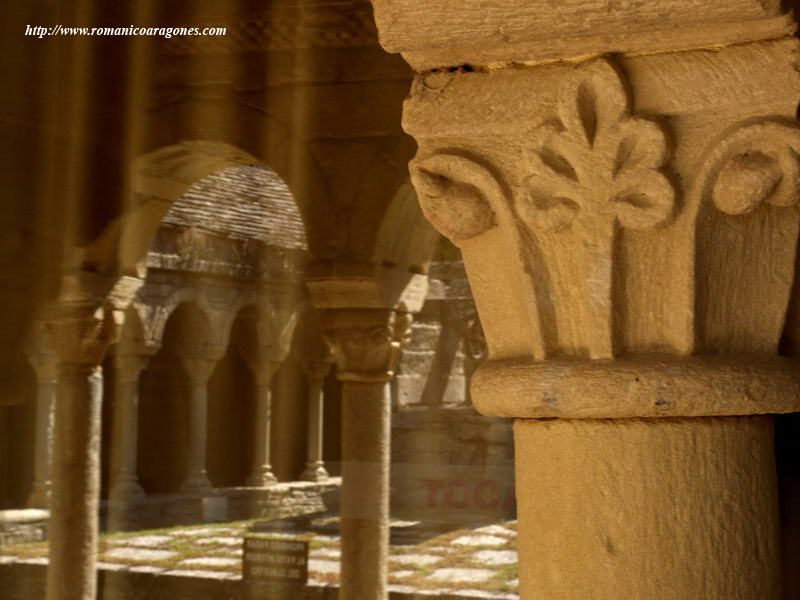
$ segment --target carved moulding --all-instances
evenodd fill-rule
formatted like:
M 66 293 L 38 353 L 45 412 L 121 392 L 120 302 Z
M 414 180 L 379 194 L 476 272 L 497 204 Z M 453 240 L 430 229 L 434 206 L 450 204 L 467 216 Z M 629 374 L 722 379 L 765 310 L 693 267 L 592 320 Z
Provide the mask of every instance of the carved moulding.
M 800 373 L 794 360 L 776 357 L 710 355 L 694 357 L 665 356 L 628 357 L 615 361 L 517 360 L 489 361 L 478 369 L 472 379 L 471 390 L 476 409 L 488 416 L 523 418 L 612 418 L 683 417 L 789 413 L 800 410 Z

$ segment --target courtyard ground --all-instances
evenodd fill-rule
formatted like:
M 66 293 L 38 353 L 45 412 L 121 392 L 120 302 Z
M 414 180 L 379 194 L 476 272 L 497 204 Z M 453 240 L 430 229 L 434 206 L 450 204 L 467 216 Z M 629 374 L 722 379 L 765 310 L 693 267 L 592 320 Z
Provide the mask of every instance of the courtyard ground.
M 338 517 L 319 517 L 267 522 L 247 521 L 112 534 L 101 536 L 99 565 L 101 569 L 217 579 L 240 579 L 241 575 L 243 537 L 250 529 L 284 538 L 309 541 L 309 586 L 338 586 L 340 560 Z M 446 594 L 474 598 L 517 599 L 516 520 L 468 528 L 440 522 L 395 520 L 391 526 L 390 591 L 437 596 Z M 46 564 L 47 543 L 35 543 L 0 548 L 0 563 Z

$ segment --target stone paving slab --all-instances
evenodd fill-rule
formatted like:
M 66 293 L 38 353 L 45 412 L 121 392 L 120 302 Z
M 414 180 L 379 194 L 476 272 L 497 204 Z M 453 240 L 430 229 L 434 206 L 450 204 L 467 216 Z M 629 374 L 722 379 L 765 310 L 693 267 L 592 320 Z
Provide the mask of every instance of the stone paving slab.
M 489 569 L 467 568 L 442 568 L 434 571 L 427 579 L 434 581 L 440 581 L 457 583 L 474 582 L 480 582 L 488 580 L 497 573 L 493 570 Z
M 243 556 L 243 548 L 239 548 L 225 547 L 226 548 L 214 549 L 208 550 L 208 554 L 216 555 L 231 556 L 236 556 L 240 557 Z
M 413 594 L 415 598 L 435 598 L 443 595 L 448 598 L 518 600 L 518 594 L 470 589 L 470 582 L 480 587 L 499 572 L 497 567 L 512 565 L 518 560 L 516 551 L 508 547 L 515 541 L 516 533 L 509 522 L 479 527 L 472 531 L 460 531 L 456 536 L 448 535 L 453 529 L 437 522 L 392 521 L 392 538 L 398 538 L 391 549 L 390 566 L 397 569 L 389 574 L 394 582 L 389 588 L 397 593 Z M 107 570 L 160 574 L 221 580 L 242 578 L 238 572 L 234 572 L 241 563 L 244 527 L 207 526 L 108 539 L 113 547 L 102 555 L 97 567 Z M 258 532 L 284 538 L 303 538 L 330 544 L 310 549 L 309 585 L 336 586 L 328 577 L 340 573 L 339 526 L 335 522 L 309 523 L 306 529 L 296 521 L 285 521 L 280 528 L 260 528 Z M 157 561 L 174 558 L 180 554 L 169 547 L 176 540 L 186 541 L 204 550 L 202 555 L 183 558 L 177 565 L 167 568 L 144 564 L 126 565 L 113 560 Z M 420 575 L 431 581 L 450 585 L 431 590 L 420 590 L 409 581 L 399 581 Z M 30 564 L 47 564 L 47 558 L 18 559 L 10 556 L 0 556 L 0 564 L 23 562 Z M 459 564 L 446 567 L 435 567 L 455 551 L 459 556 Z M 439 545 L 414 548 L 416 544 L 431 540 L 435 542 L 437 536 L 446 536 Z M 505 582 L 509 591 L 515 591 L 519 580 L 514 579 Z M 406 538 L 412 539 L 412 544 L 405 543 Z M 497 585 L 491 581 L 489 589 Z
M 401 578 L 407 577 L 415 574 L 416 572 L 417 571 L 409 570 L 397 570 L 399 571 L 394 571 L 390 572 L 390 577 Z
M 341 556 L 341 552 L 339 549 L 329 548 L 324 548 L 320 549 L 314 549 L 310 550 L 310 554 L 315 557 L 324 558 L 332 558 L 339 559 Z
M 27 564 L 44 565 L 48 564 L 48 559 L 45 557 L 38 557 L 36 558 L 21 558 L 16 561 L 18 563 Z
M 193 529 L 191 528 L 179 529 L 170 531 L 170 535 L 189 536 L 204 536 L 213 535 L 218 536 L 221 534 L 236 534 L 241 533 L 242 529 L 238 528 L 221 528 L 223 527 L 216 528 L 208 527 L 206 528 L 197 528 Z
M 110 540 L 110 543 L 114 545 L 120 545 L 141 547 L 150 548 L 157 547 L 169 542 L 173 539 L 171 536 L 161 535 L 146 535 L 134 537 Z
M 155 574 L 162 573 L 166 571 L 164 568 L 147 565 L 135 565 L 128 568 L 129 571 L 140 573 Z
M 403 564 L 411 564 L 421 566 L 427 566 L 441 561 L 443 557 L 429 554 L 405 554 L 401 555 L 396 555 L 388 557 L 391 561 Z
M 172 558 L 178 555 L 176 551 L 137 548 L 119 547 L 108 551 L 103 554 L 107 558 L 114 558 L 135 560 L 144 561 L 157 561 Z
M 514 530 L 509 529 L 500 525 L 494 524 L 478 528 L 474 531 L 477 533 L 492 535 L 498 535 L 511 537 L 515 537 L 517 534 Z
M 194 544 L 195 543 L 202 545 L 215 545 L 238 546 L 243 544 L 243 538 L 239 537 L 207 537 L 201 539 L 195 540 Z
M 241 564 L 241 560 L 234 558 L 212 557 L 197 557 L 182 560 L 178 564 L 181 566 L 209 566 L 228 567 L 232 566 L 235 567 Z
M 166 571 L 162 574 L 167 575 L 186 577 L 190 577 L 214 579 L 237 579 L 238 576 L 222 571 L 190 570 L 175 569 Z
M 508 544 L 508 539 L 490 535 L 468 535 L 457 538 L 451 542 L 452 544 L 466 546 L 498 546 Z
M 340 573 L 340 561 L 310 559 L 308 563 L 308 571 L 324 574 L 327 573 Z
M 510 550 L 481 550 L 472 555 L 471 560 L 473 562 L 489 565 L 506 565 L 518 562 L 518 556 L 516 551 Z

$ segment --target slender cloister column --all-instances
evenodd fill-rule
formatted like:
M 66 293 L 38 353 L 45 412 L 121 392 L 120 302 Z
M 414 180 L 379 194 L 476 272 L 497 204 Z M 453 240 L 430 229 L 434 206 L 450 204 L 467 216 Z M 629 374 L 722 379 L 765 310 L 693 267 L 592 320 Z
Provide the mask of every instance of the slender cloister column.
M 383 600 L 387 598 L 389 522 L 390 417 L 391 413 L 390 386 L 402 344 L 406 342 L 411 323 L 410 313 L 379 309 L 330 309 L 323 311 L 323 332 L 331 347 L 338 367 L 338 378 L 342 383 L 342 430 L 341 555 L 340 598 L 344 600 Z
M 145 498 L 145 493 L 138 481 L 137 468 L 138 439 L 139 377 L 151 358 L 150 354 L 127 352 L 119 352 L 114 355 L 115 377 L 115 398 L 112 435 L 111 466 L 112 471 L 110 497 L 116 501 L 133 502 Z
M 324 466 L 323 457 L 324 394 L 323 389 L 324 379 L 331 370 L 332 362 L 328 361 L 311 361 L 307 360 L 300 363 L 306 376 L 308 384 L 308 398 L 307 459 L 305 468 L 300 476 L 301 480 L 317 482 L 327 479 L 329 475 Z
M 99 495 L 99 449 L 103 375 L 100 365 L 119 328 L 113 311 L 100 309 L 93 303 L 61 302 L 51 309 L 45 320 L 45 327 L 58 356 L 58 363 L 52 467 L 51 515 L 49 525 L 49 563 L 47 575 L 47 600 L 94 600 L 96 592 L 96 571 Z
M 272 415 L 272 383 L 274 375 L 280 367 L 280 363 L 265 357 L 263 353 L 256 357 L 251 357 L 246 361 L 254 376 L 256 384 L 256 417 L 254 425 L 254 464 L 253 469 L 247 481 L 247 485 L 255 487 L 265 487 L 277 482 L 277 478 L 272 471 L 270 446 L 271 442 Z
M 208 407 L 208 382 L 215 369 L 218 362 L 224 353 L 224 349 L 199 344 L 195 346 L 179 345 L 179 357 L 189 377 L 191 384 L 189 443 L 189 461 L 188 472 L 180 488 L 182 492 L 190 494 L 202 494 L 210 492 L 212 487 L 207 475 Z
M 54 429 L 54 416 L 58 369 L 58 358 L 56 354 L 43 352 L 28 352 L 28 359 L 35 372 L 37 382 L 35 443 L 34 458 L 34 479 L 31 492 L 28 498 L 27 506 L 33 508 L 48 508 L 50 503 L 52 450 Z
M 780 600 L 778 513 L 771 414 L 800 409 L 800 372 L 794 351 L 800 338 L 800 291 L 796 282 L 800 187 L 800 127 L 795 119 L 800 93 L 794 20 L 777 0 L 709 0 L 700 5 L 686 0 L 641 3 L 496 0 L 488 12 L 479 0 L 464 0 L 456 10 L 448 0 L 373 0 L 383 46 L 403 54 L 418 73 L 404 108 L 404 127 L 420 144 L 410 174 L 427 219 L 461 248 L 487 340 L 490 357 L 472 379 L 474 405 L 486 415 L 514 418 L 519 529 L 520 591 L 523 600 L 675 600 Z

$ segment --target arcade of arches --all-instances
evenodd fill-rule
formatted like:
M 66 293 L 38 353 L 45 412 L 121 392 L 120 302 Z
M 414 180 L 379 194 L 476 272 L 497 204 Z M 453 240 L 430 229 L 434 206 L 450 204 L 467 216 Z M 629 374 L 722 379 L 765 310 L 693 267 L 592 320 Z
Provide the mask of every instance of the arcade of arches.
M 341 529 L 340 599 L 386 600 L 390 516 L 431 517 L 426 480 L 494 473 L 517 502 L 445 508 L 467 522 L 487 515 L 518 518 L 519 592 L 521 600 L 792 600 L 800 597 L 800 427 L 800 290 L 799 282 L 800 82 L 793 0 L 563 0 L 177 0 L 170 3 L 33 0 L 0 8 L 3 22 L 16 29 L 0 38 L 7 84 L 0 105 L 3 129 L 0 288 L 0 509 L 38 509 L 49 537 L 46 600 L 95 600 L 105 593 L 96 569 L 98 533 L 227 519 L 272 519 L 324 512 L 339 514 Z M 28 24 L 83 26 L 226 27 L 226 36 L 24 36 Z M 14 535 L 12 510 L 2 513 L 3 540 Z M 0 582 L 19 571 L 4 563 Z

